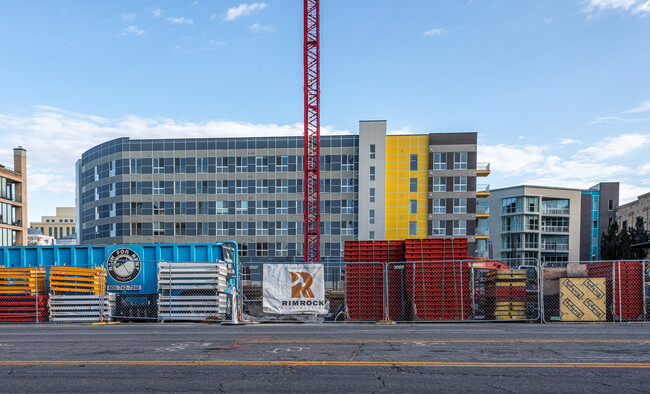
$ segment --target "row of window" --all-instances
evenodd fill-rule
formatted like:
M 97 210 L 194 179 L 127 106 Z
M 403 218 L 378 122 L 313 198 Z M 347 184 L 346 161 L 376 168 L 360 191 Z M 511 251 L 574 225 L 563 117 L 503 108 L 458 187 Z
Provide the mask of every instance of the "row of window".
M 91 170 L 84 172 L 83 177 L 85 181 L 96 181 L 117 175 L 134 174 L 203 174 L 226 173 L 248 173 L 303 172 L 303 156 L 289 155 L 282 156 L 254 156 L 232 157 L 214 157 L 196 158 L 192 157 L 180 158 L 144 158 L 115 160 L 96 166 Z M 320 171 L 358 171 L 357 156 L 352 154 L 342 155 L 321 155 L 320 160 Z
M 467 213 L 467 198 L 454 198 L 449 200 L 452 204 L 451 208 L 449 213 L 460 214 Z M 440 214 L 446 214 L 448 210 L 448 203 L 447 199 L 434 198 L 432 201 L 432 208 L 431 213 Z M 414 213 L 413 211 L 409 213 Z
M 304 222 L 286 221 L 264 221 L 242 222 L 229 222 L 221 221 L 219 222 L 150 222 L 116 223 L 95 226 L 82 230 L 82 240 L 85 241 L 100 238 L 128 236 L 286 236 L 304 236 Z M 321 235 L 354 236 L 358 234 L 355 221 L 320 221 Z
M 539 197 L 511 197 L 502 199 L 502 213 L 506 214 L 515 213 L 521 213 L 525 211 L 527 213 L 539 213 L 540 211 Z M 543 199 L 541 205 L 541 212 L 544 214 L 569 214 L 569 199 Z
M 16 184 L 13 180 L 2 177 L 0 177 L 0 198 L 12 201 L 20 201 L 16 194 Z
M 468 167 L 468 152 L 455 152 L 453 153 L 449 153 L 449 155 L 453 155 L 453 170 L 466 170 Z M 448 153 L 433 153 L 433 170 L 448 170 Z
M 83 218 L 86 223 L 91 220 L 99 220 L 109 217 L 142 215 L 146 216 L 155 215 L 297 215 L 303 214 L 303 202 L 299 200 L 245 200 L 243 201 L 184 201 L 180 202 L 164 201 L 119 203 L 104 204 L 84 211 Z M 348 200 L 321 200 L 321 214 L 358 214 L 358 204 L 357 200 L 346 199 Z
M 7 203 L 0 202 L 0 223 L 4 224 L 13 225 L 20 225 L 20 219 L 16 217 L 16 207 L 13 206 Z
M 539 231 L 540 229 L 544 232 L 569 232 L 569 217 L 543 217 L 542 219 L 541 228 L 540 225 L 540 220 L 538 215 L 516 215 L 514 216 L 505 216 L 501 218 L 502 224 L 502 231 L 505 232 L 532 231 Z
M 465 176 L 457 176 L 453 178 L 453 183 L 452 190 L 455 192 L 464 192 L 468 191 L 468 187 L 467 183 L 469 178 Z M 440 177 L 436 176 L 431 178 L 433 183 L 432 190 L 434 192 L 446 192 L 448 188 L 448 182 L 447 177 Z

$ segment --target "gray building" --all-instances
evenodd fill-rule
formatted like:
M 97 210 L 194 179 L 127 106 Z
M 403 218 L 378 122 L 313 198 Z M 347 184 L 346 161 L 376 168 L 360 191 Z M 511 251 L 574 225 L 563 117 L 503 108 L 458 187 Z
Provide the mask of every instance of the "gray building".
M 492 190 L 488 201 L 490 214 L 488 226 L 491 237 L 492 258 L 534 258 L 542 262 L 585 261 L 598 260 L 600 237 L 607 227 L 615 218 L 615 208 L 618 203 L 619 193 L 619 183 L 600 183 L 589 189 L 577 189 L 524 185 Z

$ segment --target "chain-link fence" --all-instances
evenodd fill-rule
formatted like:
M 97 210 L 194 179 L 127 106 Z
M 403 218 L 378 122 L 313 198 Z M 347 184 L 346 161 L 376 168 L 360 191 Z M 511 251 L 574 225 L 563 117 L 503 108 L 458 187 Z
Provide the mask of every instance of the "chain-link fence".
M 0 268 L 0 323 L 36 323 L 49 321 L 48 295 L 47 291 L 46 274 L 46 270 L 41 267 L 30 267 L 26 268 Z
M 604 322 L 641 321 L 647 319 L 646 262 L 642 261 L 600 261 L 596 262 L 584 262 L 568 263 L 563 267 L 542 267 L 544 307 L 544 322 Z

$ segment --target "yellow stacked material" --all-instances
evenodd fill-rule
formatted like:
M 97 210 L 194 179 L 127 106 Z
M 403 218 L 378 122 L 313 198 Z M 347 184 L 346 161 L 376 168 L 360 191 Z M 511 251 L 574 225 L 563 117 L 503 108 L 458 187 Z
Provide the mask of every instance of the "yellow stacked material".
M 50 292 L 53 294 L 86 294 L 105 295 L 105 290 L 106 271 L 103 267 L 89 268 L 84 268 L 61 266 L 50 268 Z
M 41 267 L 28 267 L 24 268 L 0 268 L 0 294 L 32 294 L 45 292 L 46 286 L 45 269 Z
M 562 321 L 606 321 L 606 289 L 605 278 L 562 278 L 560 281 L 560 315 Z
M 507 269 L 501 270 L 494 270 L 487 273 L 486 278 L 485 294 L 486 298 L 486 318 L 494 320 L 509 320 L 524 319 L 526 315 L 526 288 L 527 274 L 526 270 Z

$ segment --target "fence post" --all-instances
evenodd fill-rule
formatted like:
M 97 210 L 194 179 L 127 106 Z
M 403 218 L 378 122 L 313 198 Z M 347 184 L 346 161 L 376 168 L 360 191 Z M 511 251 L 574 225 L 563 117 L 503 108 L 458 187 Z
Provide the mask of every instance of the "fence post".
M 647 303 L 646 284 L 645 263 L 644 261 L 640 261 L 641 269 L 641 277 L 643 304 L 643 315 L 644 321 L 647 321 Z
M 39 291 L 38 282 L 38 267 L 36 267 L 35 270 L 34 274 L 35 280 L 35 313 L 36 317 L 35 322 L 39 324 L 39 315 L 38 310 L 39 298 L 39 294 L 38 289 Z
M 472 316 L 472 320 L 476 320 L 476 313 L 475 296 L 476 292 L 475 285 L 475 277 L 474 268 L 472 264 L 470 264 L 470 292 L 471 296 Z

